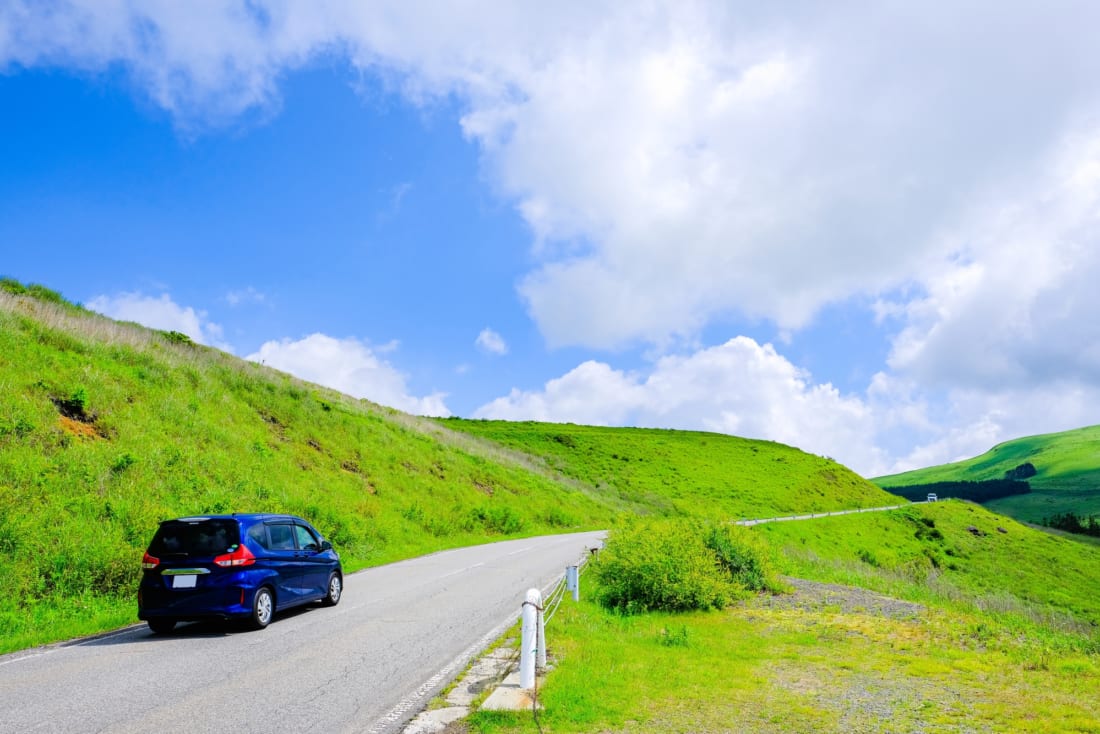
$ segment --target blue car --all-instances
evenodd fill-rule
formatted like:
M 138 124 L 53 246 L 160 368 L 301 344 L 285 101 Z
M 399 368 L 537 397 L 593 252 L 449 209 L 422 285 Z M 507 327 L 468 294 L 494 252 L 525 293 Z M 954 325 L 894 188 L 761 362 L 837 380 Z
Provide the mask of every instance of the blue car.
M 266 628 L 277 611 L 314 602 L 333 607 L 339 602 L 343 588 L 342 567 L 336 550 L 308 522 L 296 516 L 268 514 L 236 514 L 178 518 L 161 522 L 142 560 L 143 573 L 138 593 L 138 618 L 147 622 L 154 634 L 171 631 L 177 622 L 208 619 L 234 619 L 247 621 L 254 629 Z

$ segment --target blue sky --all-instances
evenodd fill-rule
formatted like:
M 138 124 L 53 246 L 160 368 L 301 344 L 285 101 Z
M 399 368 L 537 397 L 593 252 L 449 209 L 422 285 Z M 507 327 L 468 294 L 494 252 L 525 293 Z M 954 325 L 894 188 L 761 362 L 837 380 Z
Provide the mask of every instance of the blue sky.
M 702 2 L 526 5 L 322 2 L 0 2 L 0 274 L 46 285 L 106 315 L 188 333 L 193 339 L 413 413 L 701 429 L 776 440 L 836 458 L 868 476 L 968 457 L 1009 438 L 1100 423 L 1100 65 L 1090 31 L 1100 20 L 1091 3 L 1060 3 L 1040 11 L 1027 4 L 959 3 L 950 8 Z

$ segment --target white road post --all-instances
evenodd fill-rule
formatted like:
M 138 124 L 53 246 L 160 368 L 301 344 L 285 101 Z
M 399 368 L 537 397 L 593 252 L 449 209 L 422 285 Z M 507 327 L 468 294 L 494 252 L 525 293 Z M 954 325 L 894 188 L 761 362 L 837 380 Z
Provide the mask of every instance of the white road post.
M 545 643 L 539 633 L 542 626 L 542 616 L 541 612 L 542 600 L 540 591 L 536 588 L 532 588 L 527 591 L 525 601 L 522 606 L 521 625 L 520 689 L 533 689 L 535 685 L 536 664 L 539 658 L 545 665 Z
M 579 601 L 579 569 L 577 565 L 567 566 L 566 575 L 566 589 L 572 592 L 574 602 Z

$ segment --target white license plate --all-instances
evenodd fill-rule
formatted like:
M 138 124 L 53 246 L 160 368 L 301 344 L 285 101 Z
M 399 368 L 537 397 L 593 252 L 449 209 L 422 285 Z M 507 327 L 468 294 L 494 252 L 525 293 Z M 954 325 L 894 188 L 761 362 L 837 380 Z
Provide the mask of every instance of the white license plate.
M 176 589 L 187 588 L 195 588 L 197 576 L 195 575 L 176 575 L 172 577 L 172 588 Z

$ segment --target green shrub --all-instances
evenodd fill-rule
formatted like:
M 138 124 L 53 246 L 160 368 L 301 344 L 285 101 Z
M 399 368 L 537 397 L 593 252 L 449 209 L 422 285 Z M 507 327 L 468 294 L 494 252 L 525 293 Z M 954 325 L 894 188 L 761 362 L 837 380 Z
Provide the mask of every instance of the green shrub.
M 111 471 L 116 474 L 124 471 L 131 466 L 136 463 L 136 459 L 132 454 L 125 452 L 120 455 L 117 458 L 111 465 Z
M 714 552 L 720 566 L 727 572 L 734 583 L 747 590 L 756 592 L 765 591 L 776 593 L 782 589 L 772 561 L 772 555 L 765 541 L 748 528 L 726 524 L 713 526 L 706 534 L 706 545 Z
M 711 548 L 706 545 L 707 528 L 698 522 L 686 520 L 635 520 L 612 531 L 593 567 L 599 586 L 598 599 L 605 606 L 627 614 L 640 613 L 653 610 L 682 611 L 721 608 L 729 604 L 738 592 L 738 588 Z
M 161 331 L 159 332 L 164 339 L 169 342 L 179 344 L 192 345 L 193 343 L 192 339 L 186 334 L 174 330 L 170 331 Z
M 0 290 L 15 295 L 23 295 L 27 293 L 26 287 L 16 279 L 8 277 L 0 278 Z
M 39 284 L 31 283 L 26 288 L 26 293 L 31 296 L 39 300 L 60 305 L 73 305 L 62 297 L 60 293 Z
M 84 420 L 87 416 L 86 411 L 88 400 L 88 390 L 83 386 L 78 386 L 67 398 L 59 397 L 53 398 L 53 401 L 61 413 L 67 417 L 79 420 Z
M 483 505 L 472 509 L 468 512 L 469 524 L 481 526 L 486 533 L 508 535 L 520 532 L 524 529 L 525 523 L 522 517 L 509 506 L 487 506 Z

